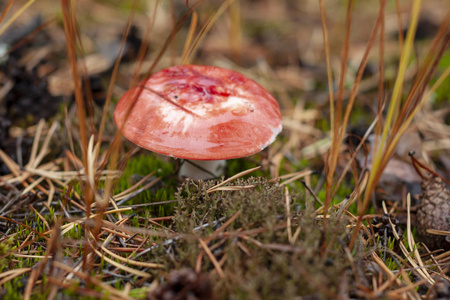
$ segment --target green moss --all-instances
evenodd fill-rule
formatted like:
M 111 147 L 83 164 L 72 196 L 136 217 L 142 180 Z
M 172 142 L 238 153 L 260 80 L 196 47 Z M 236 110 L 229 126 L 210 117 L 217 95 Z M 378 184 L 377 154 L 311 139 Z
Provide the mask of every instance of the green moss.
M 147 291 L 148 293 L 148 288 L 135 288 L 137 289 L 133 289 L 129 292 L 129 296 L 134 298 L 137 299 L 145 299 L 146 297 Z
M 254 188 L 235 191 L 221 191 L 206 193 L 207 189 L 215 185 L 218 181 L 186 182 L 178 191 L 175 196 L 178 202 L 171 228 L 184 236 L 170 244 L 161 245 L 150 256 L 170 269 L 186 267 L 194 268 L 201 250 L 198 244 L 198 238 L 206 239 L 236 213 L 241 211 L 233 222 L 228 225 L 223 235 L 211 240 L 207 246 L 213 249 L 217 259 L 226 258 L 222 267 L 226 278 L 214 277 L 213 284 L 217 299 L 252 299 L 256 297 L 263 299 L 290 299 L 296 296 L 314 295 L 317 299 L 327 299 L 337 293 L 342 280 L 353 281 L 345 276 L 349 263 L 344 254 L 342 243 L 337 241 L 347 240 L 349 232 L 345 226 L 345 222 L 332 215 L 326 233 L 314 214 L 314 205 L 298 195 L 292 194 L 291 210 L 292 228 L 294 232 L 300 225 L 301 232 L 295 241 L 289 242 L 286 227 L 286 210 L 284 187 L 269 183 L 265 178 L 252 177 L 236 180 L 233 185 L 255 185 Z M 215 268 L 208 258 L 202 260 L 202 272 L 209 273 Z M 322 243 L 332 245 L 320 256 Z M 326 286 L 326 292 L 318 286 Z
M 4 284 L 3 287 L 2 294 L 1 292 L 0 297 L 3 299 L 19 300 L 23 299 L 22 292 L 23 294 L 23 286 L 22 282 L 23 276 L 20 276 Z
M 84 231 L 81 225 L 80 224 L 76 224 L 73 228 L 66 233 L 67 237 L 71 238 L 75 240 L 79 240 L 83 237 L 84 233 Z
M 350 124 L 354 126 L 369 126 L 371 122 L 372 122 L 374 117 L 372 112 L 365 107 L 364 107 L 360 105 L 355 105 L 352 109 L 350 116 L 349 123 Z
M 433 101 L 438 107 L 442 107 L 442 108 L 446 107 L 447 104 L 447 107 L 449 102 L 450 96 L 450 77 L 446 77 L 440 86 L 436 89 L 435 93 L 435 97 Z M 437 81 L 432 79 L 431 84 L 433 84 Z
M 129 10 L 133 9 L 137 12 L 142 12 L 142 11 L 145 6 L 138 2 L 138 4 L 133 6 L 133 2 L 116 0 L 107 0 L 109 1 L 101 0 L 95 0 L 95 2 L 103 3 L 120 10 L 126 12 L 131 11 Z
M 13 238 L 9 238 L 5 240 L 3 240 L 0 244 L 0 273 L 4 271 L 5 271 L 9 270 L 8 265 L 9 257 L 9 253 L 13 253 L 12 252 L 16 247 L 15 245 L 14 247 L 14 242 Z
M 237 191 L 232 193 L 228 191 L 221 191 L 209 194 L 204 191 L 212 186 L 217 182 L 213 181 L 195 183 L 191 181 L 186 184 L 179 190 L 175 196 L 179 203 L 176 209 L 174 222 L 177 224 L 177 231 L 183 233 L 187 233 L 192 231 L 194 227 L 204 224 L 210 224 L 207 228 L 211 226 L 215 220 L 222 218 L 229 218 L 238 210 L 244 211 L 251 207 L 254 211 L 250 214 L 245 214 L 238 218 L 229 228 L 249 228 L 256 222 L 261 221 L 261 216 L 273 216 L 282 214 L 284 210 L 283 201 L 283 192 L 281 188 L 276 185 L 271 185 L 266 181 L 256 177 L 252 177 L 246 180 L 238 180 L 235 184 L 250 185 L 257 184 L 254 189 Z M 264 222 L 272 223 L 275 221 L 268 218 L 264 218 Z
M 143 154 L 138 156 L 137 156 L 128 161 L 122 175 L 116 183 L 115 193 L 119 193 L 129 188 L 143 177 L 154 171 L 156 172 L 152 178 L 153 179 L 160 177 L 164 179 L 151 188 L 135 196 L 126 203 L 130 205 L 135 204 L 147 203 L 155 201 L 164 201 L 169 199 L 170 195 L 173 195 L 175 191 L 173 187 L 177 184 L 175 176 L 174 177 L 175 168 L 173 163 L 169 163 L 162 160 L 157 156 L 153 154 Z M 167 210 L 173 206 L 168 206 Z
M 316 124 L 316 128 L 324 132 L 326 132 L 330 131 L 330 125 L 329 120 L 325 119 L 326 118 L 321 118 L 319 119 L 318 119 Z

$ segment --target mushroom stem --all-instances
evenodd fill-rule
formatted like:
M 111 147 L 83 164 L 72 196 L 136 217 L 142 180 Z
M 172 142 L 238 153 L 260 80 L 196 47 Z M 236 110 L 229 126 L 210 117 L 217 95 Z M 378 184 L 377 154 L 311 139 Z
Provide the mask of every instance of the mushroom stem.
M 202 179 L 203 180 L 210 179 L 218 177 L 222 175 L 224 171 L 226 163 L 226 160 L 185 160 L 182 164 L 179 171 L 179 178 L 190 178 L 196 180 Z

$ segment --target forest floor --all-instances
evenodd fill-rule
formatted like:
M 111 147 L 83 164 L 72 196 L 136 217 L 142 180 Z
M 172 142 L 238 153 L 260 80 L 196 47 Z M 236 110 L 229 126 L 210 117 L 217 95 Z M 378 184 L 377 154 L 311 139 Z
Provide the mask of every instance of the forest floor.
M 20 1 L 7 0 L 0 3 L 0 299 L 450 299 L 450 78 L 450 18 L 447 1 L 287 1 L 275 0 L 245 1 L 140 1 L 62 0 Z M 277 99 L 281 110 L 283 129 L 274 142 L 258 154 L 228 161 L 223 177 L 201 181 L 179 179 L 177 170 L 185 162 L 137 147 L 121 135 L 114 122 L 114 108 L 124 93 L 147 75 L 178 64 L 211 65 L 231 69 L 256 81 Z

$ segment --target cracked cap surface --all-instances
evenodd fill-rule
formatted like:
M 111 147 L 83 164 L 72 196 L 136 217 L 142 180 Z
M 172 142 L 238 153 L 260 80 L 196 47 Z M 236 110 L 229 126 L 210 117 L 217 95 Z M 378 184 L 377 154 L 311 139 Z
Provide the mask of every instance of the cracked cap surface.
M 116 107 L 114 117 L 116 124 L 126 138 L 143 148 L 162 154 L 179 158 L 198 160 L 209 160 L 230 159 L 248 156 L 259 152 L 273 142 L 282 128 L 280 110 L 277 102 L 273 96 L 257 83 L 241 74 L 231 70 L 212 66 L 180 65 L 161 70 L 123 95 Z

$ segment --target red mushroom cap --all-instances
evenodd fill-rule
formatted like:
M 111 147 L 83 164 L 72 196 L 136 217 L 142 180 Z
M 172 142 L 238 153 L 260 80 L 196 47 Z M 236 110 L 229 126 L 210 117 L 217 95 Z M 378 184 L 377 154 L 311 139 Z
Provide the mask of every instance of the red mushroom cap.
M 281 115 L 277 101 L 267 91 L 254 81 L 234 71 L 213 66 L 181 65 L 161 70 L 124 94 L 117 105 L 114 115 L 115 122 L 125 137 L 139 146 L 164 155 L 193 160 L 213 160 L 228 159 L 248 156 L 260 151 L 273 142 L 276 136 L 281 130 Z

